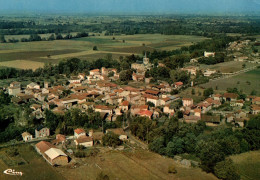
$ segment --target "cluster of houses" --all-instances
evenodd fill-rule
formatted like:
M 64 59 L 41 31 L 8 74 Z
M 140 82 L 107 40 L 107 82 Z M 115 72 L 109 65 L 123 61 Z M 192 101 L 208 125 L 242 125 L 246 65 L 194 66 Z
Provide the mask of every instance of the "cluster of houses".
M 192 75 L 196 76 L 198 71 L 200 70 L 199 67 L 193 66 L 190 66 L 183 68 L 180 70 L 188 72 L 191 76 Z M 202 72 L 205 77 L 209 77 L 216 73 L 217 73 L 217 71 L 212 69 L 205 69 L 207 70 L 203 70 Z
M 223 94 L 213 94 L 212 96 L 197 104 L 194 104 L 192 98 L 183 98 L 182 101 L 183 106 L 179 109 L 183 112 L 184 117 L 183 120 L 188 123 L 195 123 L 201 120 L 205 121 L 207 126 L 216 126 L 220 124 L 224 120 L 228 123 L 231 123 L 235 125 L 240 127 L 244 127 L 246 121 L 248 121 L 252 115 L 256 115 L 260 113 L 260 97 L 248 96 L 245 100 L 239 99 L 237 94 L 233 93 L 225 93 Z M 219 111 L 212 115 L 208 115 L 208 112 L 212 110 L 213 108 L 217 108 L 225 102 L 228 102 L 230 107 L 237 107 L 234 112 L 227 111 Z M 246 100 L 251 103 L 250 111 L 246 110 L 242 108 L 245 104 Z M 222 114 L 225 119 L 220 119 Z
M 55 139 L 50 142 L 45 141 L 41 141 L 35 145 L 35 148 L 38 153 L 43 156 L 44 159 L 50 164 L 54 166 L 54 165 L 58 165 L 59 166 L 68 164 L 69 160 L 68 159 L 68 155 L 61 150 L 61 148 L 66 149 L 69 154 L 73 153 L 72 149 L 67 149 L 67 142 L 70 141 L 74 142 L 75 147 L 82 146 L 87 147 L 91 147 L 95 145 L 96 144 L 101 144 L 102 142 L 102 138 L 105 134 L 102 132 L 95 132 L 91 129 L 87 135 L 84 129 L 80 128 L 78 128 L 74 130 L 74 136 L 65 137 L 67 136 L 61 134 L 57 134 Z M 49 137 L 50 135 L 50 129 L 42 126 L 39 126 L 39 127 L 35 129 L 35 138 L 45 137 Z M 118 128 L 114 129 L 107 129 L 105 133 L 112 132 L 118 135 L 120 140 L 125 141 L 129 138 L 127 136 L 126 134 L 122 128 Z M 25 133 L 22 133 L 23 140 L 26 142 L 33 140 L 33 138 L 31 134 L 27 132 L 23 132 Z

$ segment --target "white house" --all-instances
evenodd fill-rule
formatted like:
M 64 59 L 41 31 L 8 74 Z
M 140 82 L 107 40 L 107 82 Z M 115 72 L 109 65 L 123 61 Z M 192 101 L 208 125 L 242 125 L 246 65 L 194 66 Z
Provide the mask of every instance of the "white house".
M 74 130 L 74 136 L 75 138 L 79 138 L 81 136 L 86 136 L 86 133 L 84 129 L 78 128 Z
M 26 142 L 32 140 L 33 138 L 31 134 L 27 132 L 23 132 L 25 133 L 22 133 L 23 140 Z
M 77 147 L 79 145 L 86 147 L 92 147 L 93 145 L 93 138 L 85 135 L 83 135 L 81 136 L 75 140 L 74 141 Z
M 215 52 L 209 52 L 205 51 L 204 53 L 204 57 L 215 57 Z

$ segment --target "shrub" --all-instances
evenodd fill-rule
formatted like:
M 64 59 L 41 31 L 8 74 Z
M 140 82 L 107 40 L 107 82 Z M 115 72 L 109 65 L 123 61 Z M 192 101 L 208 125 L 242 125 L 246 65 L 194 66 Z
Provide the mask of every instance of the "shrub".
M 170 165 L 168 168 L 168 173 L 176 174 L 177 172 L 175 165 Z

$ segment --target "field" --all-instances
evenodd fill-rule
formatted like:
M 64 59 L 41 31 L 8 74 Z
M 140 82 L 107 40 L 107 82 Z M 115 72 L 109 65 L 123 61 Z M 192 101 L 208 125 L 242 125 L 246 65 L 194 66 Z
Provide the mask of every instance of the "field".
M 249 152 L 238 155 L 231 156 L 231 158 L 235 164 L 235 165 L 237 168 L 242 180 L 253 180 L 259 179 L 260 175 L 260 160 L 259 162 L 260 156 L 260 151 L 251 151 L 253 152 Z
M 83 165 L 73 169 L 57 168 L 59 172 L 63 174 L 67 179 L 72 180 L 76 177 L 80 180 L 83 179 L 95 179 L 98 173 L 102 172 L 108 175 L 110 179 L 138 180 L 156 180 L 167 179 L 194 180 L 198 179 L 203 180 L 216 179 L 212 174 L 208 174 L 202 171 L 198 168 L 186 168 L 176 164 L 173 159 L 163 157 L 157 154 L 142 150 L 136 150 L 133 152 L 118 152 L 112 151 L 100 154 L 96 157 L 90 157 L 83 160 Z M 173 175 L 168 173 L 168 165 L 175 164 L 177 170 L 177 174 Z
M 242 62 L 232 61 L 228 61 L 230 62 L 226 62 L 213 65 L 200 65 L 200 68 L 205 69 L 210 69 L 218 71 L 222 73 L 231 73 L 242 70 L 243 69 L 242 65 L 245 64 L 246 64 L 246 68 L 250 68 L 249 67 L 255 66 L 255 64 Z
M 100 172 L 107 174 L 112 179 L 137 180 L 157 180 L 166 179 L 195 180 L 199 179 L 202 180 L 206 180 L 217 179 L 212 174 L 208 174 L 197 168 L 187 168 L 175 163 L 174 159 L 167 158 L 151 152 L 143 150 L 135 150 L 131 152 L 127 151 L 122 151 L 122 152 L 111 150 L 107 150 L 104 152 L 100 152 L 97 156 L 80 159 L 77 159 L 75 166 L 61 167 L 53 167 L 43 160 L 41 156 L 36 153 L 34 149 L 30 148 L 30 145 L 21 145 L 17 146 L 20 154 L 16 157 L 10 157 L 6 152 L 7 148 L 0 149 L 0 172 L 10 168 L 14 169 L 18 172 L 23 172 L 23 176 L 11 176 L 0 173 L 0 180 L 24 179 L 27 180 L 35 179 L 39 180 L 44 179 L 53 179 L 58 180 L 62 179 L 75 180 L 94 180 Z M 168 165 L 175 165 L 178 174 L 168 174 Z M 25 162 L 21 165 L 11 165 L 14 161 Z
M 3 180 L 11 180 L 15 179 L 30 180 L 34 179 L 41 180 L 52 179 L 59 180 L 63 180 L 64 178 L 51 166 L 45 162 L 43 158 L 39 155 L 38 155 L 34 149 L 30 149 L 29 146 L 31 145 L 20 145 L 22 146 L 17 146 L 18 149 L 20 154 L 16 157 L 12 157 L 8 156 L 6 152 L 7 148 L 1 149 L 0 150 L 0 179 Z M 18 172 L 23 172 L 23 176 L 14 176 L 6 175 L 2 172 L 7 169 L 11 169 L 9 168 L 14 169 Z M 21 160 L 25 163 L 21 165 L 12 165 L 14 161 L 21 161 Z
M 228 88 L 232 88 L 237 87 L 240 92 L 241 89 L 244 93 L 249 94 L 253 91 L 251 90 L 256 90 L 258 95 L 260 95 L 260 79 L 259 81 L 260 73 L 260 69 L 256 69 L 251 71 L 226 79 L 223 79 L 215 81 L 212 81 L 203 85 L 201 85 L 202 87 L 207 88 L 213 87 L 214 88 L 217 86 L 219 90 L 223 90 L 224 91 Z
M 0 67 L 3 66 L 19 68 L 33 68 L 42 67 L 42 64 L 36 64 L 32 67 L 25 62 L 25 65 L 16 64 L 17 60 L 35 61 L 43 63 L 47 62 L 58 63 L 60 60 L 75 57 L 87 60 L 95 60 L 98 58 L 104 58 L 108 54 L 112 54 L 113 59 L 117 59 L 121 56 L 125 56 L 133 54 L 140 55 L 145 51 L 162 50 L 173 50 L 182 46 L 186 46 L 203 40 L 207 38 L 196 36 L 174 35 L 148 34 L 126 35 L 106 36 L 102 35 L 69 40 L 42 41 L 36 42 L 27 42 L 9 43 L 1 44 L 0 51 L 0 62 L 7 62 L 0 65 Z M 14 35 L 9 38 L 21 38 L 21 35 L 17 35 L 18 37 Z M 93 51 L 93 46 L 97 46 L 98 51 Z

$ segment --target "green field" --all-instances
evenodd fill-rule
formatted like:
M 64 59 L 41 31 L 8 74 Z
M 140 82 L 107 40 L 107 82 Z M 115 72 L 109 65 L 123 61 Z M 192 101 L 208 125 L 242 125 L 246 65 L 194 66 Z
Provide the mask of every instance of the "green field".
M 242 70 L 243 69 L 242 65 L 245 64 L 247 68 L 255 66 L 255 64 L 251 63 L 244 62 L 230 61 L 229 62 L 219 63 L 214 65 L 210 65 L 200 64 L 200 68 L 205 70 L 206 69 L 210 69 L 218 71 L 222 73 L 231 73 Z
M 217 86 L 219 90 L 223 90 L 224 91 L 228 88 L 234 88 L 234 87 L 238 88 L 239 92 L 241 89 L 244 93 L 249 94 L 253 91 L 251 90 L 256 90 L 258 95 L 260 95 L 260 69 L 256 69 L 236 76 L 230 77 L 232 78 L 223 79 L 215 81 L 210 81 L 210 82 L 200 86 L 207 88 L 213 87 L 214 88 Z
M 242 180 L 256 180 L 260 178 L 260 151 L 254 151 L 250 152 L 244 153 L 237 155 L 231 156 L 231 158 L 235 164 L 235 165 L 237 168 Z
M 172 50 L 198 42 L 203 40 L 207 38 L 197 36 L 175 35 L 147 34 L 127 35 L 109 36 L 105 36 L 101 34 L 100 36 L 92 36 L 83 38 L 68 40 L 43 41 L 35 42 L 29 42 L 7 43 L 3 44 L 0 48 L 0 66 L 14 67 L 13 64 L 16 64 L 15 68 L 20 67 L 16 60 L 22 60 L 42 62 L 42 63 L 49 62 L 56 63 L 63 59 L 71 58 L 76 57 L 87 60 L 95 60 L 98 58 L 104 58 L 108 54 L 112 54 L 113 58 L 117 59 L 121 56 L 125 56 L 133 54 L 140 55 L 145 51 L 164 50 Z M 20 68 L 27 69 L 32 68 L 30 65 L 26 66 L 26 64 L 22 64 Z M 92 51 L 94 45 L 98 47 L 98 51 Z M 10 64 L 7 63 L 1 64 L 1 62 L 10 62 Z M 17 35 L 17 38 L 21 38 L 21 35 Z M 36 67 L 42 67 L 42 64 L 40 64 Z M 12 37 L 16 38 L 14 34 Z M 35 69 L 36 65 L 32 67 Z

